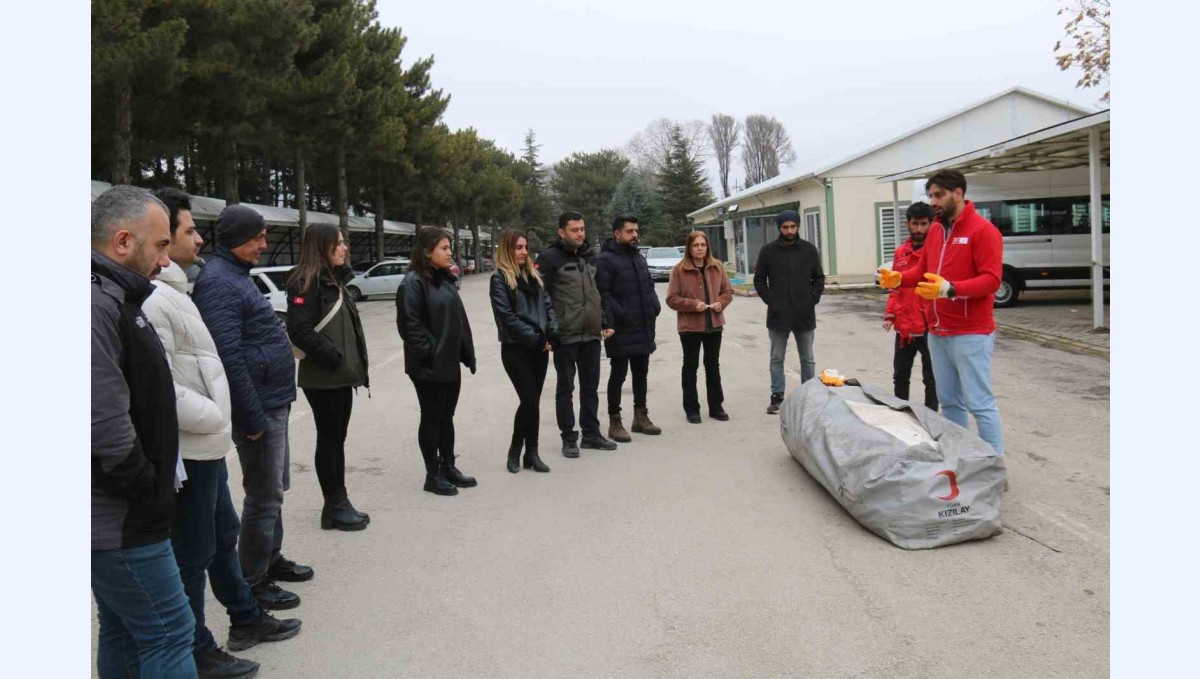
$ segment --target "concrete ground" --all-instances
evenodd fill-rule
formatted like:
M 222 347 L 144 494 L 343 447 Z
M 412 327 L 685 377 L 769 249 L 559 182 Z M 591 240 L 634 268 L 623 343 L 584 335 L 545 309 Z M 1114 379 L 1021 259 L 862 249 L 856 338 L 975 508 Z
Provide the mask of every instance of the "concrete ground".
M 304 599 L 300 608 L 280 613 L 305 621 L 298 638 L 241 652 L 263 664 L 263 677 L 1107 677 L 1109 665 L 1109 367 L 1106 360 L 1003 337 L 996 344 L 994 381 L 1002 415 L 1011 484 L 1004 509 L 1005 532 L 990 540 L 909 553 L 862 529 L 789 455 L 779 436 L 777 417 L 764 414 L 768 399 L 765 307 L 758 299 L 737 297 L 728 312 L 721 365 L 731 422 L 686 423 L 680 403 L 680 350 L 673 312 L 663 309 L 650 376 L 650 413 L 665 433 L 568 461 L 560 455 L 553 413 L 553 367 L 542 402 L 542 448 L 552 473 L 511 475 L 503 469 L 516 398 L 501 366 L 484 275 L 466 279 L 462 292 L 475 333 L 479 374 L 466 374 L 457 419 L 459 466 L 481 483 L 451 499 L 422 492 L 423 470 L 416 444 L 417 403 L 406 375 L 390 300 L 362 303 L 372 364 L 372 395 L 358 395 L 348 442 L 347 483 L 356 506 L 373 517 L 369 529 L 353 534 L 319 530 L 320 495 L 312 464 L 315 430 L 303 395 L 295 405 L 292 427 L 293 485 L 287 497 L 285 555 L 317 569 L 315 580 L 291 586 Z M 880 328 L 882 298 L 829 294 L 818 307 L 817 365 L 872 383 L 890 385 L 892 338 Z M 208 620 L 219 641 L 226 639 L 228 621 L 210 596 Z M 240 474 L 235 454 L 229 460 L 235 502 L 241 505 Z M 799 385 L 795 351 L 788 358 L 789 386 Z M 914 393 L 920 393 L 919 368 L 914 370 Z

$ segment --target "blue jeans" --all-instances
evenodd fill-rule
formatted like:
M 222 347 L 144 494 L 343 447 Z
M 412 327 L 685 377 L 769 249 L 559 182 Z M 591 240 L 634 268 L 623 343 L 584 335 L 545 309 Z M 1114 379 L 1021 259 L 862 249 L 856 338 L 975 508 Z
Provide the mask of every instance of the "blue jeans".
M 290 486 L 290 452 L 288 440 L 288 427 L 291 404 L 265 412 L 268 427 L 258 440 L 252 441 L 234 424 L 232 436 L 237 449 L 243 475 L 243 486 L 245 493 L 238 549 L 242 571 L 246 581 L 253 587 L 265 579 L 269 567 L 279 558 L 283 539 L 282 506 L 285 492 Z
M 771 389 L 772 394 L 786 392 L 786 386 L 784 364 L 789 336 L 794 335 L 800 357 L 802 383 L 815 377 L 814 337 L 816 331 L 784 330 L 769 329 L 770 345 L 770 360 L 769 365 Z
M 97 669 L 100 679 L 116 677 L 196 678 L 197 674 L 192 651 L 195 620 L 184 591 L 169 539 L 148 545 L 110 550 L 93 550 L 91 554 L 91 586 L 98 607 L 99 635 Z
M 194 652 L 198 654 L 214 650 L 219 646 L 205 624 L 204 605 L 207 581 L 211 581 L 214 594 L 226 609 L 233 625 L 252 623 L 262 614 L 243 576 L 237 550 L 240 522 L 232 501 L 228 485 L 228 470 L 224 459 L 207 461 L 184 460 L 187 478 L 177 497 L 177 512 L 172 534 L 172 543 L 181 578 L 195 618 Z
M 999 454 L 1003 454 L 1000 419 L 991 384 L 991 371 L 995 337 L 995 332 L 988 334 L 975 334 L 948 336 L 927 335 L 935 375 L 937 396 L 941 403 L 942 413 L 946 418 L 965 428 L 969 428 L 968 413 L 974 415 L 980 438 L 989 443 Z

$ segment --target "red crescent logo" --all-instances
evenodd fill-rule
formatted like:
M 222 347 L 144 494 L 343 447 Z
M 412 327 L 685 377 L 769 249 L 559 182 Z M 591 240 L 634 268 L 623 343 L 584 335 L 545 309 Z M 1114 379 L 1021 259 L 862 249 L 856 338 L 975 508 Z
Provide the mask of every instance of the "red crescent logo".
M 957 498 L 959 494 L 959 489 L 957 483 L 957 478 L 955 472 L 948 470 L 944 470 L 937 473 L 937 475 L 946 476 L 950 484 L 950 493 L 945 496 L 938 496 L 938 499 L 946 501 L 951 501 Z

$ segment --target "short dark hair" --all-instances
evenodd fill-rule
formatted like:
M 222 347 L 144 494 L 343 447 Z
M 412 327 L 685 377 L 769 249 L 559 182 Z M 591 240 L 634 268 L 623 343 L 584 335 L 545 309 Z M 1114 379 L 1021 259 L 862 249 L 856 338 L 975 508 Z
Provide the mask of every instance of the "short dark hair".
M 966 178 L 962 172 L 952 169 L 945 169 L 937 172 L 927 180 L 925 188 L 927 193 L 931 187 L 935 185 L 940 187 L 947 191 L 952 192 L 957 189 L 962 189 L 965 193 L 967 186 Z
M 558 221 L 558 228 L 566 228 L 568 222 L 577 220 L 581 221 L 584 219 L 583 215 L 575 211 L 567 211 L 560 214 Z
M 625 224 L 628 223 L 639 224 L 638 218 L 634 215 L 626 213 L 618 214 L 614 219 L 612 225 L 612 230 L 615 232 L 622 230 Z
M 173 239 L 178 225 L 178 212 L 182 210 L 192 211 L 190 195 L 179 189 L 172 187 L 165 187 L 154 191 L 154 195 L 159 198 L 166 207 L 168 212 L 170 232 Z
M 917 202 L 912 204 L 907 208 L 905 216 L 906 222 L 916 220 L 926 219 L 932 221 L 934 214 L 931 206 L 924 202 Z

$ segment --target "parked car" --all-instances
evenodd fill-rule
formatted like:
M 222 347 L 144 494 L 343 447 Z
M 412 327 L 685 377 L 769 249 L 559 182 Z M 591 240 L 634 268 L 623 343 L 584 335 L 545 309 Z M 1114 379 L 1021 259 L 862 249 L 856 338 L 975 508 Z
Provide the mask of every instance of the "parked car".
M 281 266 L 256 267 L 251 269 L 250 274 L 252 279 L 258 288 L 267 298 L 280 321 L 286 322 L 287 307 L 286 284 L 287 276 L 293 267 L 291 265 Z
M 646 259 L 647 254 L 651 248 L 650 246 L 638 246 L 639 253 Z
M 682 255 L 676 247 L 653 247 L 645 254 L 652 280 L 659 281 L 669 280 L 670 272 L 677 263 L 682 259 Z
M 373 297 L 394 297 L 401 281 L 408 269 L 409 259 L 400 258 L 381 262 L 353 278 L 347 285 L 347 289 L 353 299 L 357 302 Z
M 686 246 L 676 246 L 676 248 L 679 253 L 681 257 L 685 255 L 686 255 Z

